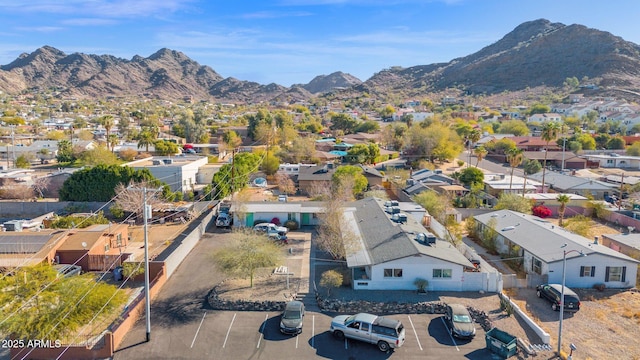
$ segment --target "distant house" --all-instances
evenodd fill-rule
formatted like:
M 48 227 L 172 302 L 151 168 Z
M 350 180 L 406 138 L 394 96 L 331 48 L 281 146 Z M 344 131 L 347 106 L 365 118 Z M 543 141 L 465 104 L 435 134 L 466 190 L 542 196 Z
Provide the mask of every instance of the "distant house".
M 564 169 L 570 169 L 574 170 L 587 168 L 587 160 L 578 156 L 571 151 L 565 151 L 564 153 L 561 151 L 549 151 L 547 154 L 547 166 L 551 165 L 559 169 L 562 168 L 564 161 Z M 533 160 L 538 161 L 541 165 L 544 163 L 545 155 L 545 151 L 525 151 L 522 156 L 529 160 Z
M 638 170 L 640 169 L 640 156 L 634 156 L 622 155 L 615 153 L 608 154 L 585 154 L 584 157 L 589 161 L 598 163 L 599 167 L 608 168 L 616 168 Z
M 0 232 L 0 267 L 9 268 L 34 265 L 42 263 L 46 263 L 50 264 L 56 261 L 56 251 L 63 243 L 62 239 L 65 233 L 63 230 L 46 229 L 38 231 L 6 231 Z
M 505 174 L 486 174 L 483 181 L 484 185 L 484 191 L 491 196 L 498 197 L 503 193 L 522 194 L 524 189 L 524 193 L 534 193 L 542 191 L 542 184 L 538 181 L 527 178 L 526 183 L 524 178 L 517 176 L 513 176 Z
M 369 188 L 380 188 L 383 186 L 383 182 L 386 177 L 376 169 L 373 167 L 361 164 L 356 165 L 362 169 L 362 173 L 368 182 Z
M 300 193 L 306 195 L 314 194 L 318 189 L 330 187 L 333 174 L 335 171 L 335 165 L 332 163 L 328 163 L 321 166 L 306 167 L 300 168 L 297 180 Z
M 559 123 L 562 121 L 562 117 L 560 114 L 554 113 L 545 113 L 541 114 L 534 114 L 530 116 L 527 120 L 527 122 L 531 123 L 532 122 L 543 123 L 552 122 Z
M 556 193 L 535 193 L 533 194 L 525 194 L 525 198 L 532 200 L 537 204 L 543 205 L 552 211 L 552 216 L 557 216 L 560 205 L 556 198 L 560 195 L 565 195 L 569 198 L 569 202 L 566 205 L 564 218 L 565 218 L 580 214 L 584 214 L 590 200 L 583 196 L 570 193 L 566 194 Z
M 440 291 L 463 291 L 471 289 L 482 289 L 483 283 L 482 278 L 473 279 L 464 275 L 475 268 L 472 263 L 449 242 L 438 239 L 412 217 L 408 215 L 406 223 L 397 223 L 391 220 L 391 215 L 384 212 L 384 200 L 373 198 L 368 198 L 345 205 L 344 215 L 347 226 L 354 237 L 347 239 L 347 265 L 353 276 L 352 287 L 357 290 L 416 290 L 414 282 L 418 277 L 428 281 L 428 289 Z M 459 280 L 465 277 L 465 281 Z
M 607 288 L 628 288 L 635 287 L 639 261 L 629 257 L 599 243 L 566 230 L 540 218 L 508 210 L 502 210 L 475 216 L 478 231 L 493 229 L 495 236 L 494 242 L 498 252 L 509 256 L 522 258 L 522 270 L 526 272 L 529 286 L 545 283 L 561 283 L 563 271 L 563 255 L 566 250 L 566 286 L 578 288 L 590 288 L 598 284 L 605 284 Z M 587 256 L 580 256 L 581 253 Z
M 620 234 L 603 234 L 601 241 L 602 245 L 610 248 L 621 253 L 634 258 L 638 259 L 640 256 L 640 234 L 631 232 L 630 233 Z M 635 230 L 640 230 L 640 229 L 632 229 Z
M 591 197 L 598 200 L 603 200 L 607 196 L 611 195 L 616 188 L 616 185 L 607 183 L 593 179 L 574 176 L 551 171 L 547 171 L 545 175 L 545 187 L 549 186 L 549 189 L 560 193 L 568 193 L 581 195 L 587 197 Z M 539 172 L 531 175 L 528 177 L 540 182 L 542 179 L 542 172 Z
M 562 150 L 561 146 L 557 145 L 556 141 L 551 141 L 547 144 L 541 137 L 535 136 L 514 136 L 514 137 L 509 138 L 515 142 L 517 148 L 526 151 L 541 151 L 545 150 L 552 151 L 558 151 Z

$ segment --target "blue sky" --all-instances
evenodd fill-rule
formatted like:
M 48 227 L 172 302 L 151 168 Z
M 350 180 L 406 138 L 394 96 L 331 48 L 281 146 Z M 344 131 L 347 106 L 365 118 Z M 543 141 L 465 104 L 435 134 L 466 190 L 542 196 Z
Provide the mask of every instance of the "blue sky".
M 285 86 L 309 82 L 317 75 L 327 75 L 336 71 L 348 72 L 364 81 L 380 70 L 394 66 L 405 67 L 443 62 L 471 54 L 497 41 L 521 23 L 542 18 L 568 25 L 577 24 L 609 32 L 640 45 L 640 2 L 636 0 L 597 1 L 591 0 L 257 0 L 0 0 L 0 64 L 7 65 L 23 52 L 29 53 L 44 45 L 50 45 L 66 53 L 109 54 L 130 60 L 135 55 L 146 57 L 164 47 L 180 51 L 202 65 L 208 65 L 221 75 L 266 84 L 274 82 Z

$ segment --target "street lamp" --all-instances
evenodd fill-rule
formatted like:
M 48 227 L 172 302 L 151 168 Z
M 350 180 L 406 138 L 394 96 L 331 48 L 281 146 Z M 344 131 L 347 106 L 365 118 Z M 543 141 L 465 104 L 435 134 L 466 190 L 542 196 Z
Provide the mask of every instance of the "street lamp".
M 561 351 L 562 331 L 563 320 L 564 310 L 564 303 L 565 299 L 564 298 L 565 283 L 566 261 L 566 255 L 574 252 L 579 253 L 579 257 L 583 257 L 588 255 L 581 251 L 575 250 L 564 250 L 567 245 L 566 243 L 560 247 L 563 248 L 563 261 L 562 278 L 562 282 L 560 302 L 559 327 L 558 336 L 558 345 L 557 352 L 559 357 Z

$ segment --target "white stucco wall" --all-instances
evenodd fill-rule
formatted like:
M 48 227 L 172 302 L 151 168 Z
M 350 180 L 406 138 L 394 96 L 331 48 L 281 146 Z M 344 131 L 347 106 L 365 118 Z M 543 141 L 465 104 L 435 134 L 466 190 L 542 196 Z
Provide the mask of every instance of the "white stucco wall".
M 565 278 L 565 283 L 567 287 L 582 288 L 590 288 L 594 285 L 604 283 L 607 288 L 624 288 L 636 286 L 637 265 L 635 263 L 598 254 L 591 254 L 585 257 L 575 257 L 567 259 Z M 605 274 L 607 265 L 608 267 L 626 266 L 625 282 L 615 281 L 605 282 Z M 549 283 L 556 283 L 560 284 L 562 281 L 562 271 L 563 261 L 558 261 L 548 265 L 549 273 L 548 271 Z M 581 266 L 596 266 L 594 277 L 588 276 L 580 277 L 580 270 Z

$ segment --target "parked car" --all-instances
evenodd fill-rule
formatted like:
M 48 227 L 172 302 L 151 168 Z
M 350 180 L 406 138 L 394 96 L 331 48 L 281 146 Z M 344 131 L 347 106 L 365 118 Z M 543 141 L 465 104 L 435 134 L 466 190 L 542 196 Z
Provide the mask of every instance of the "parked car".
M 273 240 L 278 241 L 285 244 L 288 244 L 288 238 L 286 234 L 282 232 L 272 231 L 268 231 L 267 234 L 268 238 Z
M 555 312 L 560 310 L 561 301 L 562 285 L 558 284 L 543 284 L 536 287 L 536 293 L 538 297 L 546 299 L 552 303 L 552 308 Z M 578 295 L 573 291 L 565 286 L 564 291 L 564 311 L 570 311 L 575 312 L 580 310 L 580 300 Z
M 259 223 L 254 226 L 254 231 L 259 232 L 282 232 L 286 234 L 288 232 L 288 228 L 280 226 L 275 225 L 277 224 L 271 223 Z
M 340 315 L 333 318 L 330 327 L 330 331 L 337 339 L 349 338 L 377 345 L 379 350 L 385 352 L 391 349 L 398 348 L 402 346 L 405 340 L 405 331 L 404 327 L 400 321 L 376 315 L 364 313 L 359 313 L 354 315 Z
M 458 304 L 451 304 L 446 306 L 445 317 L 445 322 L 452 336 L 462 339 L 471 339 L 475 337 L 476 331 L 475 327 L 473 324 L 473 320 L 465 306 Z
M 216 219 L 216 227 L 223 227 L 230 228 L 233 222 L 233 219 L 231 215 L 227 213 L 219 213 Z
M 286 303 L 286 304 L 283 312 L 281 316 L 280 327 L 280 331 L 284 334 L 296 335 L 302 333 L 303 324 L 303 320 L 305 312 L 304 304 L 300 301 L 290 301 Z

